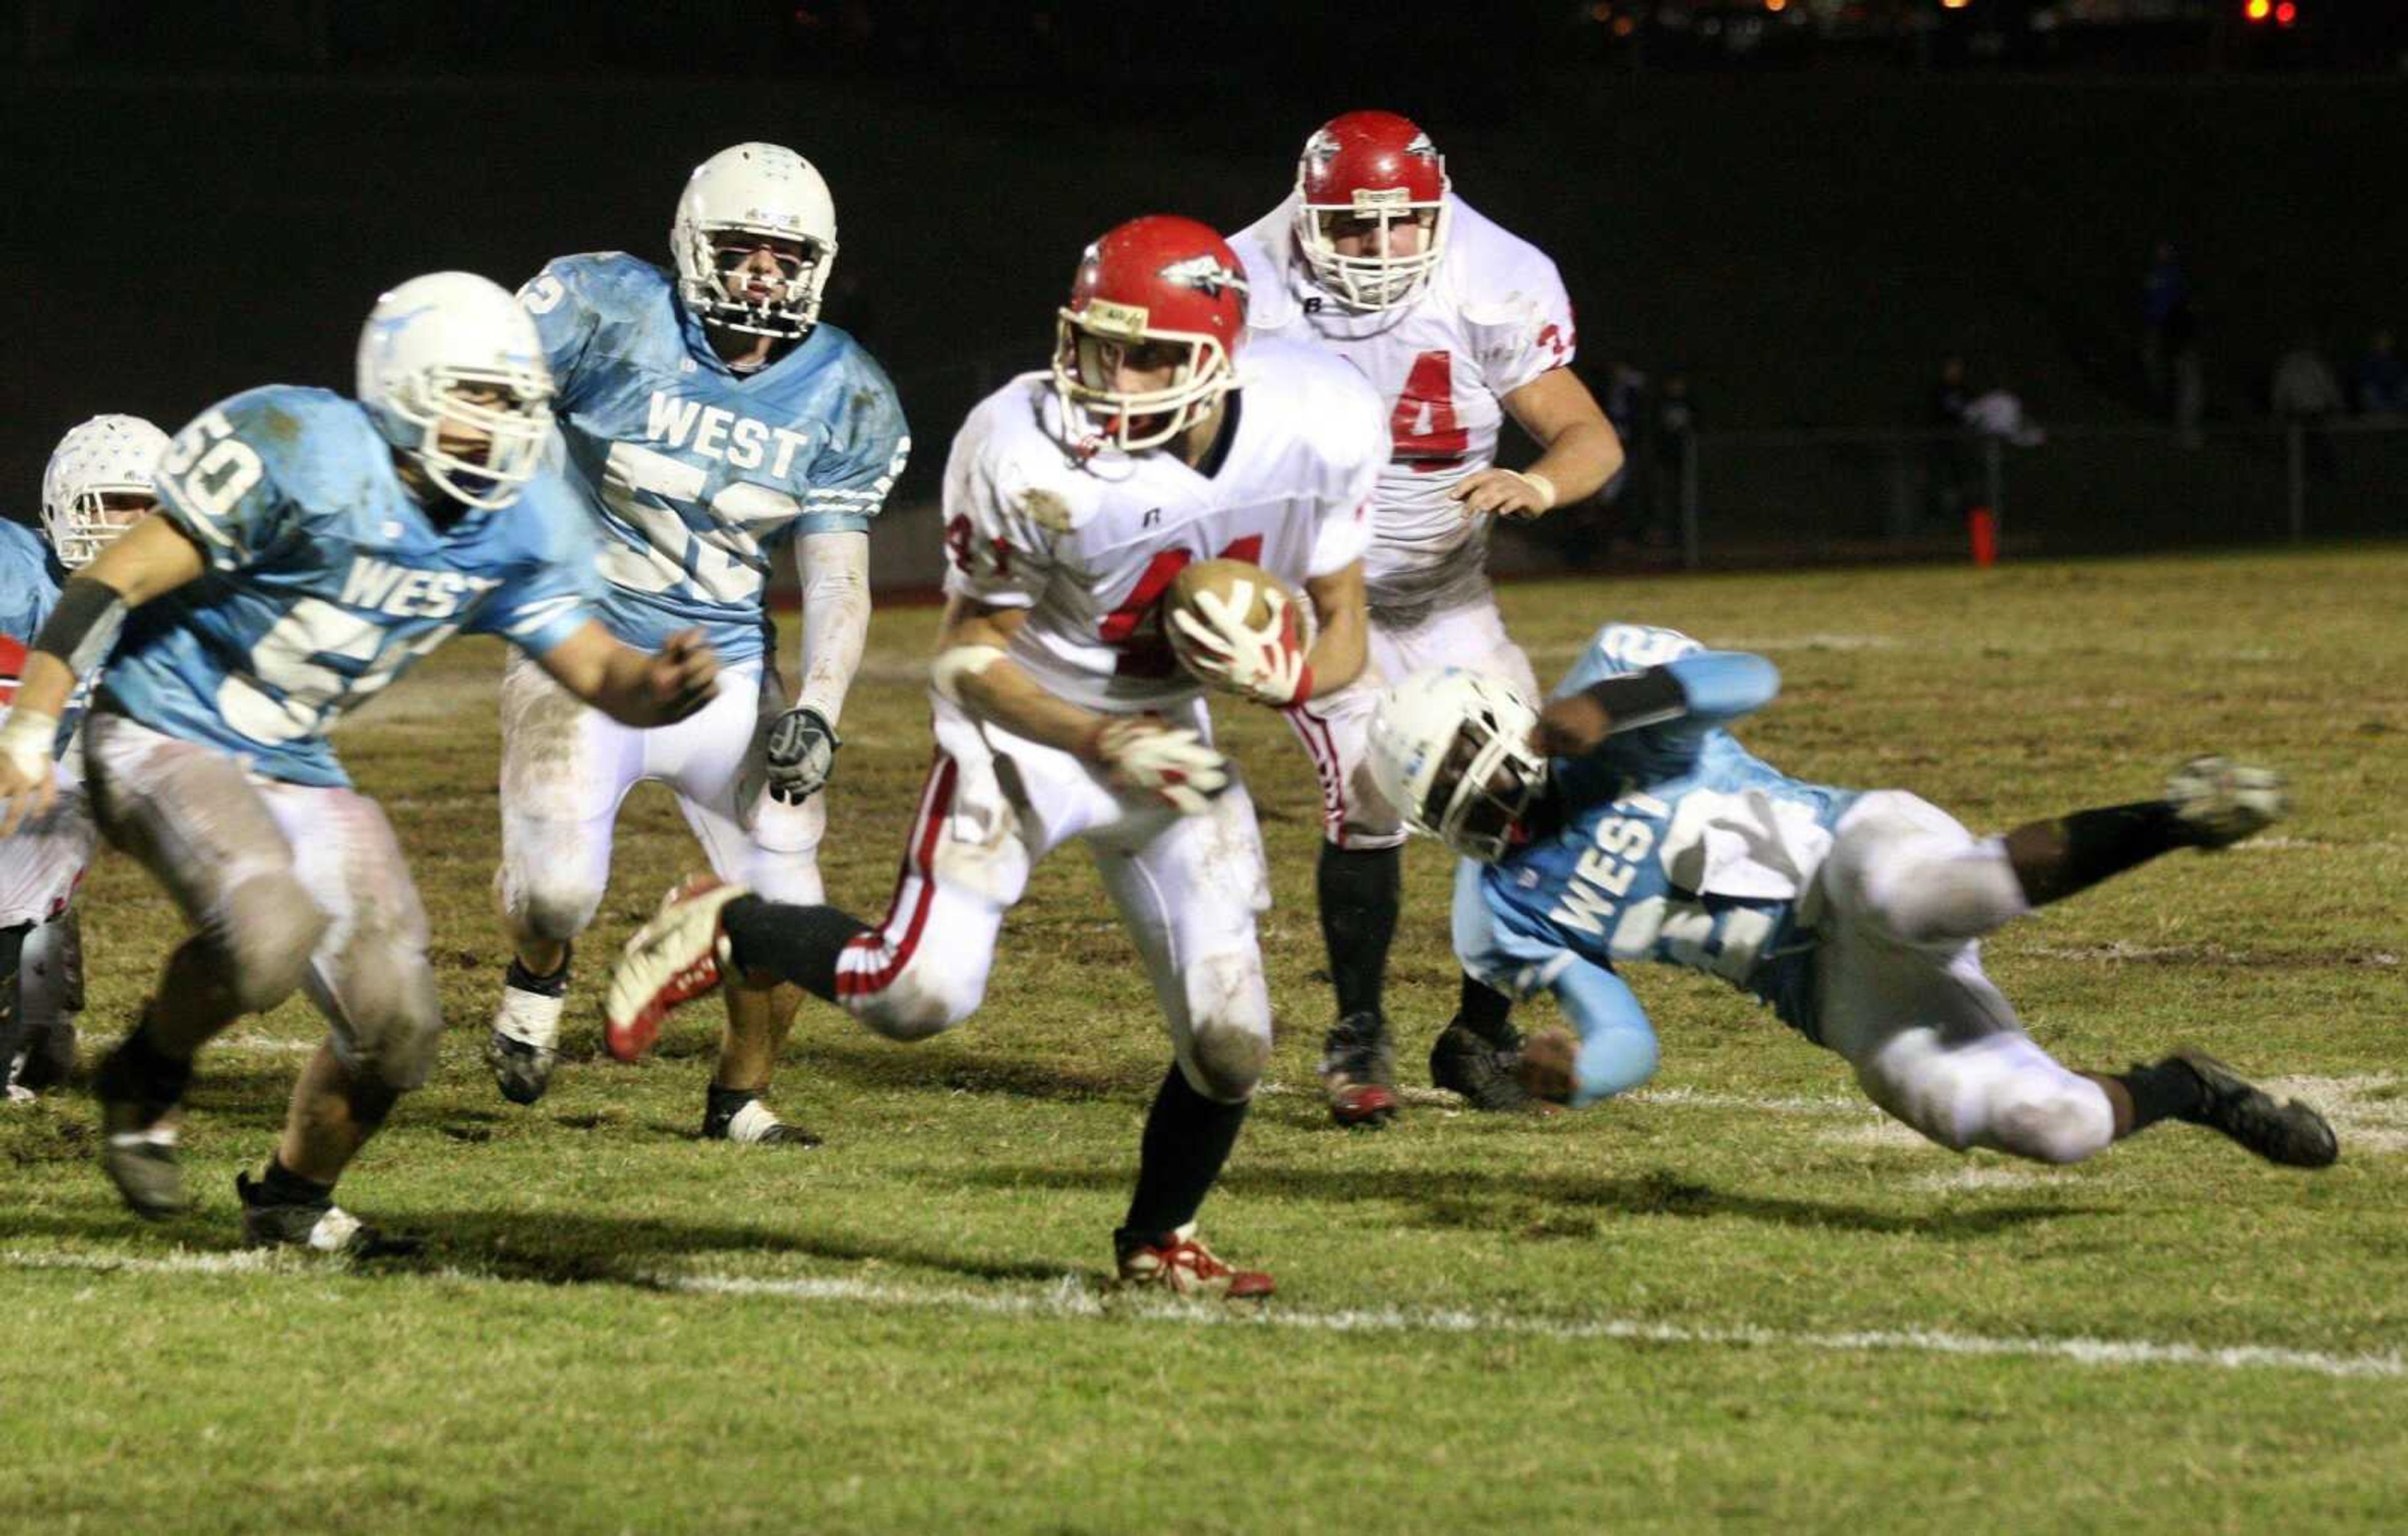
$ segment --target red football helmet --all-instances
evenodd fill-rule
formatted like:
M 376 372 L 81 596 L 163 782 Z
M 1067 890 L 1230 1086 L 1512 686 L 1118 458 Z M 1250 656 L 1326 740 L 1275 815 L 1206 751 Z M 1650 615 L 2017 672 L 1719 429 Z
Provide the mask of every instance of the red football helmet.
M 1126 452 L 1160 446 L 1203 417 L 1216 397 L 1236 385 L 1233 358 L 1243 330 L 1248 283 L 1234 252 L 1211 227 L 1184 217 L 1154 214 L 1124 222 L 1086 248 L 1068 302 L 1059 311 L 1053 377 L 1073 430 L 1081 413 L 1095 422 L 1098 435 Z M 1115 388 L 1120 368 L 1170 368 L 1168 384 L 1136 391 Z
M 1392 308 L 1413 296 L 1435 270 L 1443 253 L 1449 223 L 1446 198 L 1450 186 L 1442 160 L 1426 134 L 1404 117 L 1383 111 L 1355 111 L 1335 118 L 1310 135 L 1300 155 L 1297 185 L 1296 239 L 1317 281 L 1350 308 L 1366 312 Z M 1334 234 L 1368 221 L 1381 234 L 1373 254 L 1344 256 L 1335 249 Z M 1386 254 L 1389 231 L 1398 222 L 1418 223 L 1425 233 L 1420 250 L 1407 254 Z

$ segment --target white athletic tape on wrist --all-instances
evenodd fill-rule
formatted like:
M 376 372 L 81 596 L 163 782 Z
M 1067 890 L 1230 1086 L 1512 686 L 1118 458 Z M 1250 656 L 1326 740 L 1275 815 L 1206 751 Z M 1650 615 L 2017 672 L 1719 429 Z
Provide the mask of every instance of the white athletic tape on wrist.
M 1510 470 L 1506 472 L 1513 475 L 1533 489 L 1540 496 L 1541 511 L 1551 509 L 1557 504 L 1558 492 L 1553 481 L 1545 476 L 1535 471 L 1515 471 Z
M 941 697 L 956 704 L 963 704 L 958 690 L 963 680 L 978 675 L 996 662 L 1005 660 L 1005 652 L 1000 648 L 988 646 L 964 646 L 951 648 L 939 654 L 931 665 L 931 684 Z

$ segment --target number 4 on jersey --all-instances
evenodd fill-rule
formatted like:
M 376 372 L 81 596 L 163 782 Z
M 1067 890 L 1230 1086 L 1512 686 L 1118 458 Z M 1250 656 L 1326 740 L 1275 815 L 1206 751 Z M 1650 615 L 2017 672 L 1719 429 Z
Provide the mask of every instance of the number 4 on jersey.
M 1418 472 L 1429 472 L 1459 463 L 1468 451 L 1469 431 L 1458 426 L 1453 405 L 1452 354 L 1443 349 L 1424 351 L 1415 358 L 1393 411 L 1390 425 L 1394 460 Z

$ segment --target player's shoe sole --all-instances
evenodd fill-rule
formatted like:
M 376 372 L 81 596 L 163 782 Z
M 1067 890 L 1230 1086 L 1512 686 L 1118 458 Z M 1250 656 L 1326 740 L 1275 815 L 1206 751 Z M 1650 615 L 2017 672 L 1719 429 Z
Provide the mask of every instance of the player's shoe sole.
M 750 893 L 746 888 L 724 884 L 712 875 L 693 876 L 668 892 L 657 913 L 625 944 L 612 972 L 605 1002 L 605 1043 L 611 1056 L 624 1062 L 638 1060 L 655 1042 L 662 1020 L 675 1008 L 719 987 L 725 939 L 720 919 L 726 903 Z
M 2235 762 L 2219 756 L 2200 756 L 2183 763 L 2169 779 L 2165 796 L 2177 817 L 2198 839 L 2200 846 L 2213 849 L 2227 847 L 2264 830 L 2289 813 L 2283 777 L 2272 770 Z
M 2313 1169 L 2329 1167 L 2339 1159 L 2338 1138 L 2321 1114 L 2297 1099 L 2281 1103 L 2217 1060 L 2195 1049 L 2183 1049 L 2172 1054 L 2200 1078 L 2205 1090 L 2202 1105 L 2179 1118 L 2216 1130 L 2265 1159 L 2285 1166 Z

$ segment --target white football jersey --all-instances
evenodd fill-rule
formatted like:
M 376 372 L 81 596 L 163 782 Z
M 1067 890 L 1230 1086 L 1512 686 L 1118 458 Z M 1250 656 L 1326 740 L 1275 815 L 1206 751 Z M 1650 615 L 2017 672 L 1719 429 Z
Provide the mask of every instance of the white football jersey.
M 1178 664 L 1160 631 L 1159 601 L 1190 561 L 1246 559 L 1296 588 L 1361 560 L 1369 538 L 1369 503 L 1388 449 L 1384 407 L 1356 370 L 1312 344 L 1265 337 L 1249 340 L 1237 356 L 1240 387 L 1226 397 L 1232 415 L 1214 461 L 1195 469 L 1167 448 L 1127 454 L 1108 448 L 1084 458 L 1068 446 L 1087 434 L 1068 431 L 1050 374 L 1023 374 L 974 408 L 953 442 L 944 488 L 949 592 L 992 605 L 1029 610 L 1008 653 L 1051 693 L 1092 709 L 1138 713 L 1194 698 L 1200 685 Z
M 1568 295 L 1550 258 L 1450 194 L 1448 244 L 1443 258 L 1423 290 L 1403 306 L 1369 315 L 1349 310 L 1317 285 L 1294 239 L 1294 195 L 1229 241 L 1251 278 L 1248 328 L 1254 336 L 1314 337 L 1360 368 L 1381 394 L 1395 446 L 1378 484 L 1373 545 L 1365 564 L 1372 607 L 1401 621 L 1477 598 L 1485 590 L 1484 567 L 1489 519 L 1468 519 L 1447 493 L 1463 476 L 1493 465 L 1505 396 L 1574 356 L 1574 322 Z

